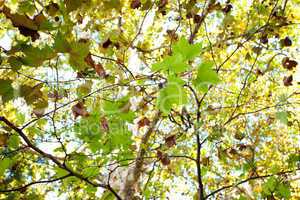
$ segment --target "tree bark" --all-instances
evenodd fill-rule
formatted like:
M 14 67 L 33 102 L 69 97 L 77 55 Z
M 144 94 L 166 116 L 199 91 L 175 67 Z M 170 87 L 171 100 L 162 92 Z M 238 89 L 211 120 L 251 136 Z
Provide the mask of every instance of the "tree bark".
M 123 193 L 124 200 L 130 200 L 134 199 L 136 185 L 138 182 L 142 173 L 142 169 L 144 164 L 144 159 L 146 152 L 145 146 L 146 147 L 148 143 L 148 141 L 160 117 L 160 112 L 158 111 L 155 115 L 153 119 L 151 124 L 146 132 L 143 136 L 141 142 L 139 146 L 139 151 L 138 151 L 133 170 L 129 170 L 128 173 L 125 184 L 125 186 L 122 193 Z

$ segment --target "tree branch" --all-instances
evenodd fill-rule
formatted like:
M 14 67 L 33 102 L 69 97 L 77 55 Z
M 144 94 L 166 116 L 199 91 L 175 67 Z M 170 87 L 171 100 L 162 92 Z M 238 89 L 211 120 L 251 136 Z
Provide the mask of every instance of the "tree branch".
M 150 126 L 146 132 L 143 136 L 140 144 L 136 159 L 135 160 L 135 164 L 133 170 L 129 170 L 128 173 L 123 192 L 124 196 L 124 200 L 131 200 L 134 198 L 135 190 L 135 186 L 139 180 L 140 177 L 142 172 L 142 168 L 144 164 L 144 158 L 146 153 L 146 149 L 145 148 L 147 145 L 149 139 L 155 127 L 159 120 L 161 114 L 158 110 L 154 117 Z
M 262 179 L 277 175 L 284 175 L 290 173 L 292 173 L 296 171 L 300 170 L 300 168 L 298 168 L 294 170 L 285 171 L 274 174 L 270 174 L 266 175 L 258 176 L 251 177 L 231 185 L 224 186 L 212 192 L 206 196 L 205 197 L 204 199 L 208 199 L 209 197 L 214 195 L 226 189 L 232 188 L 252 180 L 258 179 Z
M 43 180 L 32 182 L 16 188 L 14 188 L 3 190 L 0 189 L 0 193 L 7 193 L 17 191 L 21 191 L 33 185 L 44 183 L 50 183 L 65 179 L 66 178 L 72 176 L 71 174 L 67 174 L 67 175 L 57 178 L 49 180 Z
M 60 162 L 57 158 L 52 155 L 45 152 L 33 144 L 21 129 L 20 129 L 8 120 L 3 116 L 0 116 L 0 121 L 4 122 L 6 125 L 18 133 L 19 135 L 25 142 L 28 146 L 29 147 L 40 154 L 42 156 L 46 158 L 47 158 L 53 162 L 59 167 L 67 171 L 68 171 L 70 176 L 74 176 L 91 185 L 95 187 L 100 187 L 106 189 L 107 189 L 113 193 L 118 200 L 122 200 L 110 186 L 105 184 L 101 184 L 95 183 L 91 181 L 87 178 L 69 168 L 64 164 Z

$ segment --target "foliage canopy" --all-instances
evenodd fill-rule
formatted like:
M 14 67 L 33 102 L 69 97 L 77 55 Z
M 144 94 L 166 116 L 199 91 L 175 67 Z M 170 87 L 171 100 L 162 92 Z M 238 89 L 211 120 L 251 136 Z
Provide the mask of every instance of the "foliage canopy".
M 0 199 L 99 199 L 103 200 L 118 199 L 130 200 L 139 199 L 237 199 L 300 199 L 299 179 L 300 161 L 300 103 L 299 94 L 300 72 L 299 68 L 300 0 L 43 0 L 0 0 L 0 42 L 1 48 L 0 63 Z

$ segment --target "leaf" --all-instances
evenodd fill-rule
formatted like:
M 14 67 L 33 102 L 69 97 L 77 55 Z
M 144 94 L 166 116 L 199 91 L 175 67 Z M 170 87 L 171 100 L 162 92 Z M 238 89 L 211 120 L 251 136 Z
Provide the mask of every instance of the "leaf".
M 175 73 L 180 73 L 185 71 L 190 68 L 190 65 L 186 64 L 184 58 L 181 54 L 173 54 L 175 55 L 165 57 L 165 58 L 162 62 L 158 63 L 152 65 L 152 70 L 155 71 L 163 70 L 165 71 L 169 70 Z
M 71 49 L 69 59 L 70 64 L 73 68 L 73 69 L 77 71 L 81 71 L 85 70 L 88 66 L 86 62 L 85 63 L 85 58 L 88 56 L 89 52 L 89 42 L 85 42 L 81 41 L 83 42 L 75 42 L 71 43 Z
M 56 3 L 51 2 L 50 4 L 45 7 L 46 8 L 46 12 L 51 16 L 55 16 L 56 14 L 59 10 L 59 5 Z
M 3 103 L 5 103 L 13 99 L 14 97 L 14 88 L 12 86 L 12 82 L 13 81 L 9 80 L 0 79 L 0 95 L 2 98 Z
M 288 113 L 284 111 L 280 112 L 277 112 L 276 114 L 276 118 L 282 123 L 286 125 L 288 124 Z
M 176 135 L 172 134 L 174 135 L 170 135 L 165 138 L 165 142 L 166 146 L 170 148 L 171 147 L 176 145 Z
M 66 4 L 66 9 L 68 13 L 76 10 L 81 7 L 81 6 L 83 2 L 83 0 L 64 0 L 65 6 Z
M 9 138 L 8 142 L 8 146 L 11 148 L 16 149 L 18 148 L 20 142 L 20 138 L 16 135 L 11 135 Z
M 40 89 L 42 88 L 42 85 L 38 84 L 40 85 L 32 86 L 24 85 L 20 86 L 20 96 L 23 97 L 28 105 L 33 105 L 35 103 L 39 102 L 40 99 L 43 99 L 43 93 Z
M 83 84 L 79 85 L 79 87 L 77 87 L 77 93 L 79 97 L 82 97 L 90 93 L 91 91 L 92 85 L 93 87 L 93 82 L 90 80 L 85 81 Z
M 26 55 L 24 56 L 26 57 L 22 58 L 22 62 L 27 65 L 34 67 L 38 67 L 42 65 L 44 61 L 49 60 L 53 58 L 57 55 L 53 49 L 50 46 L 46 45 L 41 48 L 37 47 L 30 46 L 28 45 L 24 45 L 22 48 L 22 52 Z
M 20 69 L 21 69 L 22 65 L 23 65 L 22 60 L 20 57 L 12 56 L 11 55 L 8 59 L 8 62 L 12 68 L 12 70 L 17 71 Z
M 85 106 L 84 106 L 83 102 L 79 102 L 73 106 L 72 107 L 72 112 L 75 118 L 75 119 L 79 116 L 86 117 L 90 116 L 89 115 L 88 111 L 87 111 Z
M 8 7 L 4 6 L 3 5 L 2 11 L 7 18 L 10 19 L 14 27 L 18 28 L 21 34 L 27 37 L 28 36 L 30 36 L 32 40 L 33 41 L 34 41 L 40 37 L 39 33 L 37 32 L 38 28 L 38 25 L 35 23 L 36 22 L 28 17 L 29 16 L 17 14 L 12 14 L 10 9 Z
M 294 60 L 289 59 L 289 57 L 285 57 L 284 59 L 283 57 L 282 63 L 283 67 L 289 70 L 293 70 L 293 68 L 294 68 L 299 64 Z
M 86 177 L 91 177 L 95 176 L 99 174 L 99 168 L 97 167 L 89 167 L 84 169 L 83 170 L 83 176 Z
M 102 128 L 105 132 L 109 132 L 109 124 L 106 118 L 105 117 L 101 117 L 100 122 Z
M 71 47 L 69 42 L 68 42 L 66 38 L 67 36 L 62 33 L 59 30 L 55 37 L 54 42 L 54 48 L 57 52 L 64 53 L 69 52 L 71 51 Z
M 138 9 L 141 5 L 141 0 L 132 0 L 130 6 L 132 9 Z
M 69 172 L 59 167 L 55 167 L 54 169 L 56 173 L 57 178 L 58 177 L 61 177 L 67 175 Z
M 6 170 L 9 169 L 12 163 L 10 159 L 9 158 L 5 158 L 1 160 L 0 161 L 0 177 L 3 176 Z
M 18 12 L 22 13 L 27 14 L 33 15 L 35 11 L 35 7 L 33 2 L 29 1 L 21 1 L 18 6 Z
M 290 38 L 289 37 L 285 37 L 285 38 L 280 40 L 280 43 L 282 47 L 288 47 L 292 46 L 292 42 Z
M 99 77 L 104 78 L 106 77 L 106 72 L 102 65 L 103 64 L 98 63 L 100 64 L 96 64 L 94 67 L 94 68 L 96 72 Z
M 295 167 L 297 163 L 300 163 L 300 154 L 290 154 L 287 160 L 289 167 Z
M 179 41 L 172 45 L 172 50 L 175 55 L 177 55 L 179 54 L 183 56 L 183 61 L 186 61 L 194 59 L 197 55 L 198 57 L 202 49 L 202 45 L 198 43 L 199 44 L 190 44 L 187 39 L 186 39 L 183 37 L 179 39 Z
M 275 190 L 277 184 L 277 180 L 273 177 L 271 177 L 262 185 L 263 191 L 263 193 L 268 196 L 269 195 Z
M 103 2 L 104 4 L 104 8 L 106 9 L 110 9 L 108 10 L 113 9 L 117 9 L 117 10 L 121 8 L 122 4 L 122 1 L 118 0 L 104 0 Z
M 7 142 L 9 138 L 7 133 L 3 132 L 0 132 L 0 147 L 3 147 L 7 145 Z
M 203 62 L 198 68 L 197 77 L 193 82 L 194 85 L 199 89 L 204 92 L 206 92 L 208 89 L 208 85 L 215 84 L 219 83 L 220 81 L 219 77 L 218 79 L 218 74 L 213 70 L 212 69 L 213 63 L 211 62 Z
M 138 127 L 139 129 L 145 126 L 149 126 L 150 124 L 150 120 L 146 117 L 144 117 L 138 121 Z
M 278 196 L 284 199 L 290 199 L 291 195 L 291 193 L 289 185 L 281 183 L 280 183 L 278 187 L 277 186 L 277 190 L 276 192 L 277 196 Z
M 131 105 L 129 101 L 129 97 L 126 96 L 122 98 L 124 99 L 120 99 L 116 101 L 105 101 L 103 107 L 104 113 L 107 115 L 111 115 L 126 121 L 129 122 L 133 120 L 135 116 L 135 114 L 131 111 L 129 111 Z
M 112 193 L 109 191 L 105 191 L 102 195 L 100 200 L 114 200 L 115 198 L 113 194 L 114 193 Z
M 168 154 L 164 153 L 163 152 L 160 158 L 161 163 L 164 165 L 168 165 L 172 162 L 171 161 L 169 157 Z
M 283 83 L 285 84 L 283 85 L 287 87 L 293 85 L 292 83 L 293 79 L 293 76 L 291 75 L 289 76 L 284 76 Z
M 2 11 L 6 17 L 10 19 L 15 27 L 25 27 L 31 30 L 38 30 L 38 27 L 34 21 L 25 15 L 21 15 L 16 13 L 14 14 L 12 14 L 10 8 L 3 6 Z
M 157 99 L 157 105 L 158 109 L 162 111 L 164 114 L 168 114 L 173 106 L 174 105 L 182 105 L 186 103 L 188 98 L 186 92 L 183 87 L 184 83 L 184 81 L 179 78 L 175 77 L 169 77 L 166 87 L 160 90 L 159 95 Z

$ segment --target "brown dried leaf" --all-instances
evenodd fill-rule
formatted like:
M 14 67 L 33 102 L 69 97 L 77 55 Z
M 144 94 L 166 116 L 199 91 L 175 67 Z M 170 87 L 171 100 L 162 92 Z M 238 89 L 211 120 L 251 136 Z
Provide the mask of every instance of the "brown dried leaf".
M 100 123 L 102 128 L 105 132 L 109 132 L 109 125 L 107 119 L 104 117 L 103 116 L 100 120 Z
M 75 118 L 75 120 L 78 116 L 87 117 L 89 116 L 89 114 L 84 105 L 83 102 L 79 102 L 72 107 L 72 112 Z
M 46 8 L 46 12 L 51 16 L 55 16 L 59 9 L 59 5 L 56 3 L 51 2 L 50 4 L 45 7 Z
M 39 118 L 43 116 L 45 112 L 45 109 L 43 108 L 35 108 L 35 110 L 34 108 L 32 112 L 35 116 L 36 115 L 37 118 Z
M 5 133 L 0 132 L 0 147 L 6 146 L 7 144 L 8 139 L 8 135 Z
M 232 10 L 233 6 L 230 4 L 228 4 L 221 10 L 226 14 Z
M 112 44 L 112 41 L 109 39 L 107 39 L 102 45 L 102 47 L 106 49 L 107 48 Z
M 93 59 L 92 58 L 91 53 L 89 53 L 84 59 L 84 60 L 87 64 L 93 68 L 94 68 L 95 63 Z
M 141 128 L 145 126 L 149 126 L 150 125 L 150 121 L 147 117 L 143 117 L 142 119 L 138 121 L 138 128 Z
M 160 161 L 161 159 L 162 164 L 166 166 L 170 164 L 171 162 L 170 158 L 169 157 L 166 153 L 164 153 L 161 158 Z
M 166 146 L 170 148 L 171 147 L 176 145 L 176 135 L 171 135 L 165 138 L 165 142 Z
M 103 68 L 102 64 L 98 63 L 100 64 L 96 64 L 92 57 L 91 53 L 90 53 L 85 57 L 84 61 L 90 66 L 95 69 L 95 70 L 99 77 L 100 76 L 101 78 L 105 78 L 106 77 L 106 73 L 104 68 Z
M 27 37 L 30 36 L 32 40 L 33 41 L 34 41 L 39 38 L 39 33 L 37 32 L 39 24 L 36 23 L 35 20 L 30 19 L 28 16 L 24 15 L 17 14 L 12 14 L 10 9 L 8 7 L 4 6 L 3 7 L 1 11 L 6 17 L 6 18 L 10 19 L 14 27 L 18 28 L 21 34 Z M 38 21 L 41 19 L 37 20 Z
M 45 16 L 44 17 L 43 13 L 41 13 L 37 14 L 35 17 L 34 15 L 33 21 L 39 26 L 47 20 Z
M 285 57 L 284 59 L 283 57 L 282 63 L 283 67 L 289 70 L 294 70 L 292 69 L 298 65 L 298 64 L 295 60 L 291 60 L 287 57 Z
M 284 86 L 291 86 L 292 85 L 293 77 L 292 75 L 291 75 L 287 77 L 285 76 L 283 80 Z
M 157 150 L 157 158 L 160 160 L 162 158 L 163 154 L 160 150 Z
M 100 64 L 96 64 L 94 68 L 99 77 L 104 78 L 106 77 L 106 73 L 104 68 L 103 68 L 102 64 L 98 63 Z
M 210 162 L 210 158 L 208 157 L 204 157 L 201 159 L 201 163 L 205 166 L 209 166 Z
M 169 165 L 170 163 L 171 162 L 169 157 L 168 154 L 161 152 L 163 151 L 157 150 L 157 158 L 161 161 L 163 165 Z
M 141 5 L 141 1 L 139 0 L 133 0 L 131 3 L 131 8 L 134 9 L 138 9 Z
M 159 7 L 158 5 L 159 9 L 165 8 L 164 7 L 168 4 L 168 0 L 160 0 Z
M 60 94 L 59 93 L 57 90 L 53 90 L 55 91 L 49 93 L 48 96 L 50 98 L 57 100 L 62 99 L 64 96 Z
M 285 38 L 280 40 L 280 44 L 284 47 L 287 47 L 292 46 L 292 42 L 290 38 L 289 37 L 285 37 Z

